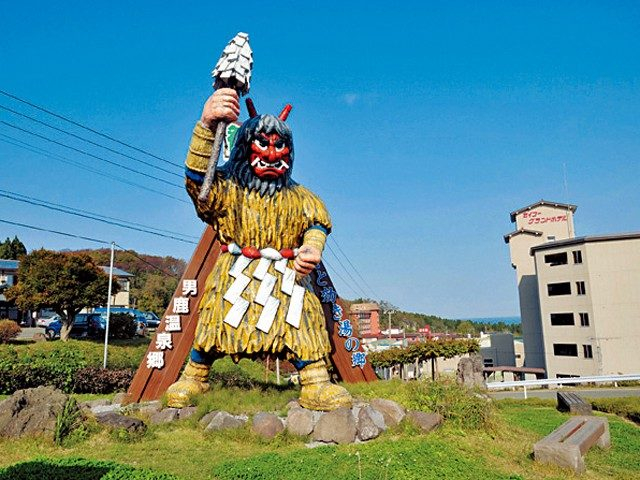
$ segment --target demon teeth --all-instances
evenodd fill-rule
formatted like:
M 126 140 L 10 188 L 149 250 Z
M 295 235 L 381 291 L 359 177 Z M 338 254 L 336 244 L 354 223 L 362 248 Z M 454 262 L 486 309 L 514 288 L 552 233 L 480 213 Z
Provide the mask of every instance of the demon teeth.
M 288 170 L 290 167 L 285 161 L 281 160 L 275 163 L 266 162 L 259 158 L 255 158 L 251 163 L 251 167 L 266 168 L 272 168 L 280 170 Z

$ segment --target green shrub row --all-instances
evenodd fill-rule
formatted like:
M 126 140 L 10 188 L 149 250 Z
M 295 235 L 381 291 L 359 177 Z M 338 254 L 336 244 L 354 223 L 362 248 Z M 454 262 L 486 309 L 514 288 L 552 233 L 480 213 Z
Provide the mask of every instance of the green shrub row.
M 10 394 L 19 389 L 36 387 L 43 385 L 52 385 L 66 392 L 91 393 L 108 393 L 126 389 L 146 350 L 146 342 L 134 341 L 122 342 L 109 346 L 108 370 L 102 370 L 103 354 L 103 345 L 98 342 L 71 340 L 67 342 L 43 342 L 25 345 L 3 345 L 0 349 L 0 394 Z
M 412 363 L 416 361 L 425 361 L 434 358 L 452 358 L 459 355 L 463 355 L 479 351 L 479 344 L 477 340 L 473 339 L 460 339 L 450 340 L 429 340 L 412 344 L 406 347 L 396 347 L 385 350 L 368 353 L 368 359 L 373 367 L 390 367 L 395 365 Z
M 31 461 L 23 462 L 4 468 L 0 468 L 0 480 L 33 480 L 37 479 L 56 480 L 179 480 L 175 476 L 146 469 L 135 468 L 113 462 L 89 460 L 79 458 L 57 459 L 40 458 Z
M 640 424 L 640 397 L 624 397 L 620 398 L 593 398 L 589 399 L 595 409 L 602 412 L 611 413 L 627 418 L 635 423 Z

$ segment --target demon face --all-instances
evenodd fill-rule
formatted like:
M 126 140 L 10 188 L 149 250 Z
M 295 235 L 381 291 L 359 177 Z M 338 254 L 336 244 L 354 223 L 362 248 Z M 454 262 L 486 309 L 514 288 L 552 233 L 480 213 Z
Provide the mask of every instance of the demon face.
M 290 150 L 285 141 L 278 133 L 268 133 L 259 132 L 252 142 L 250 148 L 249 162 L 253 171 L 256 176 L 262 179 L 275 179 L 284 175 L 291 165 Z

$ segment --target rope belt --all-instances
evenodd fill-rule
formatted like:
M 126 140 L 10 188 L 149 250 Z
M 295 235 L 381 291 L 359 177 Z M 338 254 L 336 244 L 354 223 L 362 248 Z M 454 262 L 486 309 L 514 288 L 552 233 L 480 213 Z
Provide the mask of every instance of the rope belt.
M 231 243 L 227 245 L 223 244 L 221 246 L 221 251 L 229 253 L 236 256 L 242 255 L 248 258 L 253 259 L 263 258 L 274 261 L 278 261 L 284 258 L 288 259 L 292 259 L 296 257 L 298 253 L 298 249 L 282 249 L 279 251 L 273 248 L 269 247 L 261 249 L 251 246 L 241 247 L 235 243 Z

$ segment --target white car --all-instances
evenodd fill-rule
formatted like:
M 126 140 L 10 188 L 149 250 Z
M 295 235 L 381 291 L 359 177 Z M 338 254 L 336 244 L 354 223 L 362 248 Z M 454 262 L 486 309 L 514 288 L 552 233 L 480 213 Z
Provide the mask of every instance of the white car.
M 60 315 L 54 314 L 53 316 L 47 317 L 39 317 L 36 321 L 36 326 L 45 328 L 49 326 L 50 323 L 61 319 Z

